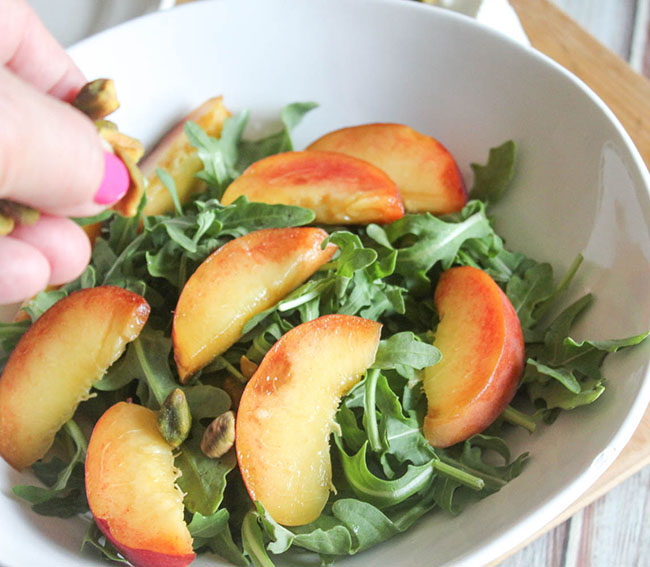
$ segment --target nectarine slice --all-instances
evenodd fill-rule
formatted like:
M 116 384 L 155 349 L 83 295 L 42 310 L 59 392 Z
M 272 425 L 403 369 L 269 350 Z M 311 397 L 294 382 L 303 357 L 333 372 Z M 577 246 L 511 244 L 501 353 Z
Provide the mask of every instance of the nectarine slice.
M 523 335 L 518 317 L 508 298 L 490 276 L 478 268 L 466 266 L 451 268 L 442 274 L 435 290 L 434 300 L 440 319 L 435 335 L 434 344 L 442 354 L 441 362 L 425 369 L 423 382 L 428 404 L 428 411 L 424 421 L 423 432 L 430 444 L 436 447 L 447 447 L 482 431 L 500 415 L 514 396 L 523 370 L 525 357 Z
M 259 230 L 230 241 L 210 255 L 191 276 L 182 290 L 174 316 L 173 333 L 174 354 L 181 381 L 186 382 L 194 373 L 207 364 L 237 341 L 247 321 L 256 314 L 272 306 L 313 274 L 319 267 L 330 259 L 336 250 L 335 245 L 328 245 L 323 251 L 322 244 L 328 235 L 323 229 L 302 227 Z
M 103 286 L 77 291 L 60 300 L 38 318 L 22 337 L 11 354 L 0 380 L 0 455 L 16 469 L 22 469 L 44 456 L 52 444 L 56 433 L 64 423 L 72 417 L 79 402 L 86 398 L 93 384 L 102 377 L 106 370 L 123 352 L 127 344 L 138 336 L 148 317 L 150 308 L 144 298 L 130 291 L 115 286 Z
M 246 386 L 238 409 L 236 425 L 236 448 L 241 474 L 252 500 L 260 502 L 277 522 L 286 525 L 302 525 L 314 520 L 319 516 L 329 497 L 331 478 L 329 438 L 334 428 L 334 417 L 341 399 L 358 381 L 374 361 L 380 337 L 381 324 L 354 316 L 334 314 L 324 316 L 296 327 L 284 335 L 268 352 Z
M 219 137 L 224 121 L 230 114 L 223 104 L 222 97 L 215 97 L 208 100 L 188 115 L 166 134 L 156 147 L 140 164 L 140 169 L 147 181 L 147 200 L 143 213 L 147 215 L 155 215 L 173 211 L 174 205 L 171 195 L 156 174 L 158 168 L 164 169 L 174 180 L 179 200 L 182 204 L 188 201 L 191 196 L 205 188 L 205 183 L 194 176 L 204 167 L 196 149 L 190 144 L 184 131 L 185 122 L 189 120 L 194 121 L 210 136 Z
M 374 123 L 340 129 L 325 135 L 311 144 L 307 150 L 339 152 L 368 161 L 384 171 L 396 183 L 401 195 L 407 212 L 430 212 L 434 214 L 445 214 L 461 210 L 467 201 L 465 186 L 454 158 L 444 146 L 434 138 L 424 135 L 405 125 L 389 123 Z
M 330 152 L 286 152 L 265 158 L 253 164 L 229 186 L 222 198 L 222 204 L 228 205 L 244 194 L 250 201 L 301 206 L 314 210 L 317 222 L 325 224 L 350 224 L 389 223 L 403 216 L 404 210 L 401 198 L 395 184 L 385 173 L 369 163 L 352 157 Z
M 169 567 L 182 567 L 190 563 L 195 557 L 192 538 L 184 521 L 183 495 L 174 483 L 177 477 L 171 446 L 164 441 L 158 429 L 156 413 L 144 407 L 120 401 L 107 410 L 95 425 L 88 447 L 86 461 L 86 489 L 89 506 L 97 525 L 107 538 L 136 567 L 164 566 Z

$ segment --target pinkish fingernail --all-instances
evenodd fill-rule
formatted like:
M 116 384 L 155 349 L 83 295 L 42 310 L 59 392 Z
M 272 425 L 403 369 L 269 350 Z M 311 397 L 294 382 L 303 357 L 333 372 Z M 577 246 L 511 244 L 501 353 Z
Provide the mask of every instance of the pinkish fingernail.
M 104 152 L 105 164 L 104 175 L 99 188 L 94 198 L 95 203 L 102 205 L 112 204 L 118 201 L 127 191 L 129 186 L 130 180 L 128 171 L 124 163 L 115 155 L 109 152 Z

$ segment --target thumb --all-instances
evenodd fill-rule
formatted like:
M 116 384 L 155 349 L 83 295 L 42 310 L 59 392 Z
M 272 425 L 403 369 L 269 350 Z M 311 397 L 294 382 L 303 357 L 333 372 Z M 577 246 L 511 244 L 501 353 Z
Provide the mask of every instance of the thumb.
M 64 216 L 90 216 L 98 213 L 108 204 L 116 201 L 125 193 L 124 176 L 115 176 L 115 157 L 107 154 L 92 122 L 81 113 L 64 102 L 42 93 L 0 66 L 0 180 L 0 197 L 14 200 L 52 214 Z

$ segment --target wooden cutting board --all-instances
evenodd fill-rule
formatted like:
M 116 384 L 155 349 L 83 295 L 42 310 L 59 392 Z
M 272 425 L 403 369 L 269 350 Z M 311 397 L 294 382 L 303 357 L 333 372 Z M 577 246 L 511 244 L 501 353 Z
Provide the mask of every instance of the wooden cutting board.
M 636 145 L 647 165 L 650 166 L 650 81 L 635 72 L 627 63 L 601 44 L 569 17 L 547 0 L 510 0 L 533 46 L 553 59 L 575 74 L 597 93 L 616 115 Z M 493 564 L 497 565 L 505 558 L 559 524 L 650 463 L 650 408 L 645 414 L 633 437 L 612 465 L 587 492 L 554 520 L 526 541 Z

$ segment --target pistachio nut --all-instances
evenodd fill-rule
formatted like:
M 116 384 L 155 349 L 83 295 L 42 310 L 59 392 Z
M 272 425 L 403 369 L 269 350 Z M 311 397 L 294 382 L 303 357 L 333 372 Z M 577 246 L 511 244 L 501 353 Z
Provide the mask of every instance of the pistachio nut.
M 235 439 L 235 416 L 233 412 L 229 410 L 214 419 L 204 432 L 201 442 L 201 448 L 203 453 L 210 458 L 218 458 L 222 456 L 226 453 L 233 447 Z
M 0 213 L 0 236 L 4 236 L 8 234 L 13 230 L 15 226 L 15 222 L 13 218 Z
M 139 140 L 123 133 L 118 130 L 115 124 L 109 121 L 101 120 L 95 122 L 98 132 L 103 139 L 106 140 L 117 154 L 118 149 L 122 154 L 128 155 L 131 160 L 136 163 L 141 159 L 144 153 L 144 146 Z
M 136 164 L 142 157 L 144 153 L 144 146 L 140 141 L 119 131 L 115 123 L 104 118 L 119 107 L 114 82 L 110 79 L 98 79 L 85 84 L 71 104 L 93 120 L 104 145 L 106 151 L 113 151 L 126 165 L 131 180 L 126 195 L 111 208 L 123 216 L 132 217 L 136 215 L 145 190 L 145 180 Z
M 192 422 L 190 410 L 185 394 L 180 388 L 175 388 L 168 396 L 164 402 L 158 413 L 157 419 L 160 432 L 162 436 L 168 444 L 174 448 L 179 447 L 189 434 Z
M 84 85 L 71 104 L 93 120 L 97 120 L 102 119 L 116 110 L 119 106 L 114 83 L 112 79 L 97 79 Z
M 0 235 L 5 235 L 12 231 L 18 224 L 30 225 L 35 223 L 39 218 L 39 212 L 31 207 L 8 200 L 4 199 L 0 199 Z

